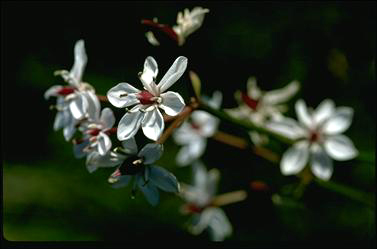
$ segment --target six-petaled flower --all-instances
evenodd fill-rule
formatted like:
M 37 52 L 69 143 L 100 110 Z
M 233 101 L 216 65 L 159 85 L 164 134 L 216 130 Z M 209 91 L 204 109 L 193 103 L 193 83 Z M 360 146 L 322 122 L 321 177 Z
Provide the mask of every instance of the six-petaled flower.
M 167 115 L 175 116 L 181 112 L 185 105 L 184 101 L 180 94 L 170 91 L 165 91 L 170 87 L 182 76 L 187 66 L 187 58 L 183 56 L 179 56 L 174 62 L 167 72 L 157 85 L 155 82 L 158 71 L 158 67 L 156 62 L 153 57 L 147 57 L 144 64 L 144 70 L 139 76 L 145 90 L 139 90 L 127 83 L 120 83 L 108 91 L 107 96 L 111 104 L 119 108 L 124 108 L 134 105 L 134 107 L 125 114 L 119 122 L 118 126 L 117 135 L 118 139 L 122 141 L 133 137 L 141 126 L 145 136 L 152 140 L 157 140 L 164 129 L 164 120 L 159 108 L 163 109 Z
M 268 128 L 283 135 L 295 140 L 294 145 L 285 152 L 280 163 L 281 171 L 284 175 L 297 174 L 305 167 L 308 162 L 310 156 L 310 167 L 314 175 L 323 180 L 329 180 L 333 172 L 333 166 L 331 158 L 340 161 L 349 160 L 357 156 L 358 152 L 349 138 L 341 134 L 351 125 L 353 114 L 353 109 L 349 107 L 340 107 L 336 108 L 334 103 L 331 99 L 326 99 L 319 105 L 315 111 L 309 111 L 304 101 L 302 100 L 297 101 L 295 106 L 296 112 L 299 122 L 297 122 L 293 119 L 285 117 L 277 121 L 270 121 L 267 125 Z

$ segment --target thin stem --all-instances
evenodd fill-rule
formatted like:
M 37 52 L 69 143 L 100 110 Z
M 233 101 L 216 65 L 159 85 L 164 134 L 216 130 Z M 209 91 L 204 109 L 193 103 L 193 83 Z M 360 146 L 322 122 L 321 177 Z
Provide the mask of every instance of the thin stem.
M 178 115 L 171 125 L 167 128 L 161 136 L 156 142 L 158 144 L 163 144 L 171 135 L 175 129 L 179 127 L 182 123 L 192 112 L 194 110 L 198 107 L 198 103 L 194 100 L 192 100 L 190 105 L 185 107 L 182 112 Z
M 99 94 L 96 95 L 99 100 L 103 102 L 108 102 L 108 100 L 107 96 L 101 95 L 97 95 Z
M 215 140 L 234 147 L 241 149 L 247 149 L 249 146 L 247 141 L 243 139 L 233 135 L 225 133 L 221 131 L 217 131 L 211 138 Z M 280 158 L 278 155 L 271 151 L 265 148 L 258 146 L 256 146 L 252 148 L 252 150 L 255 154 L 264 158 L 265 159 L 275 163 L 279 162 Z
M 375 208 L 375 196 L 372 194 L 365 193 L 361 191 L 355 189 L 332 181 L 324 181 L 314 177 L 314 181 L 320 186 L 326 188 L 342 195 L 349 198 L 363 203 L 371 207 L 371 208 Z
M 289 144 L 293 144 L 294 141 L 286 137 L 267 129 L 263 127 L 257 126 L 249 122 L 242 120 L 235 119 L 223 111 L 215 109 L 202 102 L 200 102 L 199 109 L 201 109 L 217 117 L 222 120 L 229 122 L 233 124 L 241 127 L 249 131 L 250 130 L 254 130 L 263 133 L 267 134 L 285 143 Z

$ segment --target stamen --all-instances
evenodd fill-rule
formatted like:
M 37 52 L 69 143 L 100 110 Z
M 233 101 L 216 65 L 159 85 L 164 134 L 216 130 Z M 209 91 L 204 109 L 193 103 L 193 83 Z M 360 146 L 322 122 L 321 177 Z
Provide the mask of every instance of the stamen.
M 138 164 L 142 164 L 143 163 L 143 159 L 140 159 L 133 161 L 132 164 L 137 165 Z
M 122 93 L 124 94 L 120 94 L 119 98 L 120 96 L 120 98 L 125 97 L 129 96 L 128 95 L 128 93 Z

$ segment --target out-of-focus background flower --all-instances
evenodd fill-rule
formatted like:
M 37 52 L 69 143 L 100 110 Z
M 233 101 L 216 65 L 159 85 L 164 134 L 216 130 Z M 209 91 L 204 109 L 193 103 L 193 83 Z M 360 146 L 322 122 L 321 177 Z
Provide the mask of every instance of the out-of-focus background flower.
M 147 55 L 157 59 L 161 76 L 180 54 L 189 58 L 188 69 L 196 72 L 201 79 L 203 93 L 211 96 L 216 89 L 223 92 L 223 108 L 237 107 L 233 94 L 237 90 L 246 91 L 246 80 L 254 75 L 263 91 L 279 88 L 294 80 L 301 81 L 301 90 L 289 104 L 290 110 L 287 115 L 295 117 L 293 102 L 302 97 L 309 106 L 315 107 L 325 98 L 332 98 L 338 106 L 351 106 L 355 112 L 352 126 L 344 133 L 352 139 L 360 154 L 359 159 L 343 162 L 334 162 L 334 173 L 331 180 L 361 191 L 373 200 L 371 205 L 347 198 L 313 183 L 306 190 L 301 201 L 285 198 L 273 198 L 274 193 L 284 194 L 296 185 L 299 180 L 294 176 L 282 176 L 279 167 L 245 150 L 240 150 L 218 142 L 209 138 L 206 152 L 202 159 L 208 168 L 219 168 L 221 175 L 218 194 L 245 188 L 249 196 L 245 201 L 223 207 L 233 227 L 233 235 L 228 241 L 245 243 L 249 246 L 294 243 L 306 243 L 343 245 L 353 243 L 369 246 L 376 246 L 375 209 L 375 156 L 376 122 L 375 83 L 376 2 L 302 3 L 253 2 L 201 3 L 136 2 L 112 3 L 88 2 L 50 3 L 8 2 L 2 4 L 1 40 L 2 76 L 1 93 L 2 113 L 3 193 L 3 235 L 9 241 L 86 241 L 97 240 L 138 242 L 148 240 L 190 242 L 206 242 L 209 234 L 193 236 L 183 228 L 190 218 L 178 212 L 183 201 L 173 194 L 161 193 L 160 205 L 151 207 L 141 194 L 135 199 L 130 198 L 131 187 L 112 189 L 106 180 L 114 169 L 110 168 L 100 169 L 91 174 L 86 170 L 85 159 L 74 159 L 72 145 L 66 142 L 61 131 L 53 132 L 55 112 L 48 109 L 54 100 L 45 101 L 43 94 L 50 86 L 63 83 L 61 78 L 52 76 L 55 70 L 70 69 L 73 63 L 73 46 L 78 39 L 85 39 L 88 62 L 83 80 L 93 85 L 98 93 L 103 95 L 119 82 L 127 82 L 140 89 L 141 83 L 137 76 Z M 163 34 L 155 33 L 161 44 L 158 48 L 150 45 L 144 35 L 148 29 L 141 24 L 141 20 L 158 17 L 159 22 L 174 25 L 178 11 L 199 6 L 210 9 L 201 28 L 189 36 L 182 47 L 178 47 Z M 190 167 L 178 168 L 174 159 L 180 147 L 170 138 L 165 145 L 165 152 L 158 164 L 173 172 L 180 182 L 190 183 L 192 175 Z M 188 103 L 191 94 L 189 77 L 186 73 L 172 88 L 183 96 Z M 221 122 L 219 130 L 246 138 L 248 133 L 226 122 Z M 249 186 L 251 181 L 262 181 L 269 186 L 267 191 L 259 191 Z M 276 152 L 283 153 L 288 146 L 275 144 Z M 113 108 L 117 116 L 117 124 L 123 112 Z

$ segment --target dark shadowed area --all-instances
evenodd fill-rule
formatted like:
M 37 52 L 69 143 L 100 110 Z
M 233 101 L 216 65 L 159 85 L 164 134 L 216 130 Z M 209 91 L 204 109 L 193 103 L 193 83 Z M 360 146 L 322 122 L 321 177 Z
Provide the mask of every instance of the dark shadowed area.
M 179 211 L 183 201 L 173 194 L 162 192 L 160 203 L 152 208 L 141 194 L 131 199 L 131 188 L 112 189 L 106 180 L 114 169 L 106 167 L 89 174 L 85 166 L 85 159 L 74 159 L 71 143 L 65 141 L 61 130 L 53 132 L 54 110 L 49 109 L 56 99 L 45 100 L 43 94 L 50 86 L 64 83 L 62 79 L 53 75 L 54 70 L 71 68 L 73 61 L 73 46 L 77 40 L 84 39 L 88 58 L 84 79 L 96 88 L 97 93 L 103 95 L 112 87 L 121 82 L 127 82 L 141 89 L 138 75 L 147 56 L 153 56 L 159 64 L 160 78 L 178 56 L 183 55 L 188 58 L 188 69 L 196 72 L 201 80 L 203 94 L 212 95 L 213 91 L 220 90 L 223 94 L 222 108 L 232 108 L 238 106 L 233 94 L 237 90 L 246 91 L 246 81 L 251 76 L 255 76 L 262 91 L 279 88 L 296 79 L 302 83 L 299 93 L 288 103 L 290 110 L 287 115 L 295 118 L 294 102 L 302 97 L 309 106 L 315 107 L 326 98 L 333 99 L 337 106 L 348 106 L 354 108 L 354 118 L 351 126 L 345 133 L 354 143 L 360 153 L 358 159 L 342 162 L 334 161 L 334 174 L 330 180 L 353 188 L 369 197 L 372 205 L 345 196 L 315 183 L 309 185 L 301 199 L 273 199 L 275 192 L 283 195 L 297 185 L 298 177 L 281 175 L 278 164 L 269 162 L 247 150 L 243 151 L 209 138 L 206 153 L 202 159 L 208 168 L 219 168 L 221 175 L 218 194 L 243 189 L 249 193 L 245 201 L 229 205 L 223 208 L 233 226 L 233 235 L 225 241 L 250 247 L 299 245 L 306 246 L 318 245 L 376 247 L 375 211 L 376 87 L 375 73 L 376 47 L 376 2 L 301 3 L 257 2 L 42 2 L 1 2 L 1 99 L 3 175 L 3 237 L 10 241 L 116 241 L 138 245 L 155 241 L 156 246 L 170 243 L 183 246 L 208 244 L 208 234 L 193 236 L 184 228 L 190 218 Z M 210 9 L 201 28 L 188 37 L 184 45 L 180 48 L 163 33 L 154 32 L 162 45 L 155 47 L 148 43 L 144 33 L 149 30 L 141 24 L 141 20 L 158 17 L 159 22 L 174 25 L 178 11 L 199 6 Z M 179 148 L 170 137 L 165 144 L 165 152 L 158 164 L 173 172 L 180 182 L 191 183 L 191 168 L 178 168 L 174 159 Z M 184 75 L 170 90 L 180 92 L 187 103 L 192 93 L 188 73 Z M 243 129 L 223 121 L 218 130 L 242 137 L 249 136 Z M 270 187 L 267 192 L 250 188 L 251 181 L 262 181 Z M 287 145 L 278 144 L 274 147 L 279 154 L 285 151 Z M 113 108 L 118 122 L 124 112 L 119 109 Z M 103 107 L 111 107 L 110 103 L 102 103 Z

